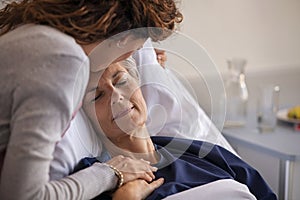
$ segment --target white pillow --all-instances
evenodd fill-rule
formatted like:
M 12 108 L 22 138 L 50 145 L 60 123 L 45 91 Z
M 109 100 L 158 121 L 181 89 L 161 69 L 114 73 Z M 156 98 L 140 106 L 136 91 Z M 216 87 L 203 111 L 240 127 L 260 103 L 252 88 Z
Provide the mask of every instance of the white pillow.
M 148 117 L 147 126 L 151 135 L 160 135 L 202 140 L 215 144 L 217 144 L 235 153 L 233 149 L 221 133 L 215 126 L 190 93 L 170 69 L 161 67 L 157 60 L 150 38 L 145 43 L 142 49 L 132 55 L 136 61 L 141 80 L 141 87 L 148 109 Z
M 57 143 L 53 156 L 54 158 L 51 163 L 49 176 L 51 180 L 57 180 L 62 178 L 70 174 L 81 159 L 85 157 L 95 157 L 101 155 L 102 148 L 102 144 L 91 125 L 88 118 L 82 109 L 80 109 L 75 116 L 71 123 L 69 128 L 64 135 L 61 141 Z

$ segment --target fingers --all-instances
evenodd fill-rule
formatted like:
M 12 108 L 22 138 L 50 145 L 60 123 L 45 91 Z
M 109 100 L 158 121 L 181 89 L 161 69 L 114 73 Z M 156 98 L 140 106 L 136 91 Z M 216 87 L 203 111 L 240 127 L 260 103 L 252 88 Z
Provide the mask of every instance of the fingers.
M 149 171 L 145 173 L 144 172 L 143 177 L 138 177 L 145 180 L 149 182 L 151 182 L 154 178 L 155 180 L 155 174 L 154 176 L 153 172 Z
M 165 67 L 165 63 L 167 59 L 167 56 L 165 54 L 161 55 L 159 55 L 161 54 L 157 55 L 157 59 L 159 64 L 163 67 Z
M 142 195 L 142 199 L 144 199 L 148 196 L 156 189 L 161 186 L 164 182 L 164 179 L 162 178 L 159 179 L 154 181 L 153 182 L 146 185 L 145 185 L 144 189 L 144 193 Z
M 140 159 L 140 161 L 148 165 L 149 166 L 149 170 L 155 172 L 157 171 L 157 168 L 150 165 L 150 161 L 144 160 L 145 159 Z
M 155 180 L 155 177 L 153 173 L 151 172 L 144 172 L 140 173 L 123 173 L 124 177 L 124 183 L 134 180 L 139 179 L 144 180 L 148 182 L 151 182 L 154 178 Z
M 145 173 L 143 178 L 144 178 L 145 181 L 150 182 L 155 178 L 151 176 L 147 173 Z
M 143 179 L 149 182 L 151 182 L 154 178 L 155 180 L 155 176 L 153 172 L 155 172 L 159 169 L 156 167 L 151 166 L 149 161 L 144 161 L 146 160 L 141 159 L 141 162 L 145 163 L 146 165 L 143 166 L 146 168 L 143 168 L 142 172 L 140 177 L 137 177 Z
M 154 176 L 153 172 L 147 172 L 147 174 L 150 178 L 151 176 L 151 179 L 154 179 L 155 178 L 155 174 Z
M 130 157 L 119 156 L 115 156 L 117 157 L 113 157 L 111 160 L 107 161 L 107 164 L 109 164 L 115 167 L 121 171 L 127 173 L 140 173 L 149 172 L 149 175 L 152 176 L 151 174 L 154 174 L 151 172 L 156 172 L 157 170 L 157 168 L 150 165 L 150 162 L 142 159 L 138 160 L 129 158 Z
M 120 171 L 121 171 L 124 177 L 124 183 L 137 179 L 142 179 L 148 182 L 151 182 L 155 177 L 154 172 L 156 172 L 157 168 L 150 165 L 150 162 L 142 159 L 138 160 L 129 158 L 130 157 L 119 156 L 115 156 L 117 157 L 114 157 L 106 163 L 111 165 Z
M 143 159 L 140 159 L 140 161 L 145 162 L 147 165 L 147 169 L 146 170 L 149 174 L 151 176 L 154 174 L 151 172 L 155 172 L 159 169 L 156 167 L 154 167 L 150 165 L 150 162 Z
M 125 196 L 128 199 L 135 200 L 139 200 L 147 198 L 152 192 L 163 184 L 164 180 L 165 179 L 161 178 L 157 180 L 152 182 L 153 183 L 147 183 L 146 181 L 138 179 L 127 183 L 118 189 L 116 191 L 113 195 L 113 200 L 123 200 Z
M 150 184 L 152 191 L 151 192 L 161 186 L 164 182 L 164 178 L 159 178 L 159 179 L 154 181 L 151 183 Z
M 160 49 L 154 49 L 156 53 L 157 57 L 157 60 L 159 64 L 163 67 L 165 67 L 165 63 L 167 60 L 167 56 L 165 51 Z
M 150 165 L 147 167 L 147 171 L 151 172 L 155 172 L 159 169 L 156 167 L 154 167 Z

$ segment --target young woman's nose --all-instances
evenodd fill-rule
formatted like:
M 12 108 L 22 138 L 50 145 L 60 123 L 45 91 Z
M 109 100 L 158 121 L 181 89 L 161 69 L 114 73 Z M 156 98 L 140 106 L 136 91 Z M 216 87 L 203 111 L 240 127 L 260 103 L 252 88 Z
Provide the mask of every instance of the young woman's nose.
M 112 93 L 111 102 L 113 104 L 120 102 L 124 100 L 124 98 L 120 91 L 119 92 L 116 88 Z

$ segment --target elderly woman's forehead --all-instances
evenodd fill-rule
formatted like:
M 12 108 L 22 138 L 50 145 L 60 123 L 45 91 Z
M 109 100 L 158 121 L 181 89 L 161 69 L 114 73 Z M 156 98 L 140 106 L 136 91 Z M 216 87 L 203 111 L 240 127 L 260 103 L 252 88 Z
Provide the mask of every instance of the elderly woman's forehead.
M 102 74 L 102 76 L 105 75 L 105 76 L 108 75 L 112 75 L 112 73 L 115 73 L 117 71 L 121 71 L 119 70 L 124 71 L 128 71 L 126 67 L 120 63 L 118 62 L 119 63 L 114 63 L 110 65 L 106 68 Z
M 90 75 L 90 85 L 96 85 L 98 84 L 100 80 L 103 75 L 107 76 L 108 75 L 112 75 L 110 74 L 118 70 L 120 70 L 129 72 L 129 71 L 134 68 L 136 69 L 136 64 L 134 59 L 133 58 L 129 58 L 127 59 L 122 61 L 116 62 L 118 63 L 113 63 L 106 67 L 106 68 L 96 72 L 91 72 Z
M 96 72 L 91 72 L 91 76 L 95 78 L 97 77 L 100 78 L 105 74 L 109 74 L 107 73 L 114 71 L 118 69 L 123 69 L 128 70 L 123 66 L 122 65 L 122 64 L 118 62 L 119 63 L 113 63 L 106 67 L 106 68 Z
M 116 63 L 112 63 L 111 66 L 110 64 L 106 70 L 117 69 L 121 68 L 125 68 L 124 64 L 122 63 L 124 62 L 118 62 Z

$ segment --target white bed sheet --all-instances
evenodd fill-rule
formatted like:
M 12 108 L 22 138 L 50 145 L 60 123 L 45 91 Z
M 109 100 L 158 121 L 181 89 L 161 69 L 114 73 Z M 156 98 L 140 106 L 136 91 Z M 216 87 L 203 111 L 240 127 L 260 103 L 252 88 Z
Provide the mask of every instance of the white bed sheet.
M 185 199 L 192 200 L 198 200 L 202 199 L 209 200 L 216 200 L 220 199 L 225 200 L 256 200 L 255 196 L 250 192 L 246 185 L 240 183 L 231 179 L 221 179 L 223 180 L 218 180 L 207 184 L 190 189 L 164 198 L 164 200 L 181 200 Z

